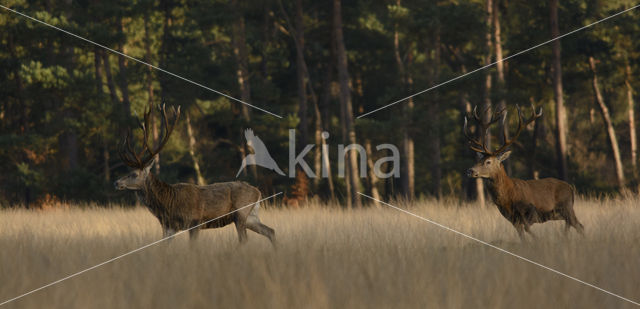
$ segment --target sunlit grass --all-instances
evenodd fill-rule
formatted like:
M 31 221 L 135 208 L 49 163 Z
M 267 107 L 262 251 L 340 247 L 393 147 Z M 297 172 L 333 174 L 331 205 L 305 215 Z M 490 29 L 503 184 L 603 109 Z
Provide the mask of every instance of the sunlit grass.
M 538 308 L 542 307 L 605 308 L 632 307 L 629 303 L 467 239 L 423 221 L 384 206 L 351 211 L 317 205 L 298 209 L 267 208 L 261 210 L 262 221 L 276 230 L 279 245 L 275 251 L 266 238 L 250 232 L 248 243 L 240 247 L 233 227 L 204 231 L 196 242 L 190 242 L 187 235 L 182 235 L 13 302 L 6 308 L 171 308 L 222 307 L 314 308 L 495 307 Z M 493 206 L 485 209 L 459 204 L 454 200 L 442 202 L 428 201 L 414 204 L 396 203 L 415 213 L 631 299 L 640 300 L 640 210 L 636 199 L 598 201 L 579 201 L 575 207 L 578 218 L 585 225 L 586 235 L 581 238 L 573 229 L 568 238 L 563 234 L 564 222 L 552 222 L 532 227 L 538 237 L 536 241 L 521 243 L 515 231 Z M 48 211 L 7 210 L 0 212 L 0 302 L 161 238 L 160 226 L 146 209 L 71 208 Z

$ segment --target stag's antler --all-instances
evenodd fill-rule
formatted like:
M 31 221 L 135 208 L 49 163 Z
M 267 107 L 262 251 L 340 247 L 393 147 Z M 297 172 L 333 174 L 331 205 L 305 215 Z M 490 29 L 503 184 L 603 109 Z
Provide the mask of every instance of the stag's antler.
M 140 152 L 136 152 L 131 144 L 131 130 L 128 130 L 119 154 L 122 161 L 127 165 L 134 168 L 144 168 L 162 149 L 167 142 L 180 116 L 180 107 L 179 105 L 176 111 L 175 107 L 171 107 L 174 117 L 172 122 L 170 123 L 166 113 L 165 103 L 157 106 L 161 114 L 163 127 L 165 131 L 159 142 L 157 147 L 153 150 L 148 143 L 149 134 L 148 130 L 150 122 L 151 109 L 147 108 L 143 116 L 143 119 L 142 123 L 136 114 L 136 119 L 143 133 L 142 148 Z
M 497 154 L 506 150 L 509 146 L 515 142 L 523 130 L 525 128 L 531 123 L 542 116 L 542 108 L 538 109 L 540 110 L 536 114 L 535 107 L 531 103 L 531 117 L 525 121 L 522 111 L 517 104 L 516 107 L 518 114 L 518 127 L 516 132 L 511 139 L 507 139 L 507 127 L 505 122 L 503 126 L 503 138 L 504 142 L 502 146 L 493 153 Z M 506 112 L 505 114 L 505 121 L 506 119 Z
M 479 140 L 471 137 L 471 133 L 468 128 L 468 120 L 466 116 L 465 117 L 463 132 L 465 136 L 469 141 L 469 147 L 473 150 L 480 153 L 487 154 L 493 153 L 486 147 L 486 143 L 485 139 L 488 134 L 488 131 L 491 125 L 499 120 L 505 113 L 505 109 L 497 110 L 492 113 L 490 118 L 488 122 L 484 122 L 479 114 L 478 116 L 477 105 L 473 110 L 472 114 L 475 120 L 479 125 L 479 132 L 480 138 Z M 489 110 L 485 109 L 484 114 Z
M 537 119 L 542 116 L 542 107 L 536 114 L 535 107 L 531 103 L 532 114 L 530 118 L 525 120 L 522 112 L 518 104 L 516 107 L 518 114 L 518 127 L 516 132 L 511 139 L 507 139 L 507 131 L 508 129 L 506 124 L 507 114 L 506 110 L 502 110 L 494 112 L 489 122 L 486 123 L 481 120 L 483 119 L 477 115 L 477 107 L 474 108 L 473 115 L 480 127 L 482 135 L 479 140 L 472 138 L 468 129 L 468 121 L 466 116 L 463 131 L 464 134 L 469 141 L 469 147 L 473 150 L 479 153 L 490 156 L 496 155 L 503 152 L 512 144 L 516 141 L 524 128 Z M 491 151 L 487 148 L 485 139 L 490 125 L 494 123 L 502 117 L 503 129 L 503 139 L 504 143 L 495 151 Z

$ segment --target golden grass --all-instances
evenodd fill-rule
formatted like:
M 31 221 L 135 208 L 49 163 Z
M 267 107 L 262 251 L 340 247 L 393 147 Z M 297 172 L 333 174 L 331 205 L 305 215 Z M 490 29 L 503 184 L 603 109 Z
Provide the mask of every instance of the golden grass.
M 203 232 L 195 242 L 190 242 L 186 234 L 129 256 L 8 304 L 5 308 L 196 308 L 200 307 L 333 308 L 443 308 L 544 308 L 619 308 L 635 306 L 619 299 L 387 207 L 348 211 L 316 206 L 302 209 L 262 209 L 262 221 L 276 230 L 279 246 L 275 251 L 266 238 L 251 232 L 247 245 L 239 247 L 233 226 Z M 514 230 L 495 208 L 459 207 L 452 202 L 425 201 L 408 207 L 411 211 L 636 301 L 640 300 L 640 211 L 635 200 L 579 201 L 575 212 L 586 228 L 586 237 L 580 237 L 573 229 L 568 239 L 563 234 L 564 223 L 556 222 L 534 225 L 533 230 L 539 238 L 535 242 L 520 243 Z M 51 211 L 4 210 L 0 212 L 0 302 L 161 238 L 160 226 L 146 209 L 71 209 Z

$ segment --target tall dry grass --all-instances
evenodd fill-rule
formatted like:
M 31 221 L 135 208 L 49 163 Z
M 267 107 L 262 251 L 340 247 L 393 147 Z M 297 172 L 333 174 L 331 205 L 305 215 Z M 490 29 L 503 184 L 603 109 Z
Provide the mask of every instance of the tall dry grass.
M 262 221 L 276 229 L 279 245 L 274 251 L 267 239 L 251 232 L 248 244 L 239 247 L 234 227 L 204 231 L 195 243 L 182 235 L 8 304 L 5 308 L 196 308 L 200 307 L 333 308 L 410 308 L 414 307 L 475 308 L 622 308 L 633 306 L 617 298 L 384 206 L 352 211 L 317 206 L 297 209 L 262 209 Z M 460 207 L 454 202 L 427 201 L 412 205 L 402 205 L 413 212 L 636 301 L 640 301 L 640 211 L 636 199 L 597 201 L 579 201 L 576 206 L 577 216 L 586 227 L 586 237 L 580 237 L 573 230 L 567 239 L 563 234 L 563 222 L 554 222 L 532 227 L 539 238 L 534 242 L 520 243 L 514 230 L 495 208 Z M 0 302 L 159 239 L 162 231 L 155 219 L 144 209 L 70 209 L 55 211 L 3 210 L 0 214 Z

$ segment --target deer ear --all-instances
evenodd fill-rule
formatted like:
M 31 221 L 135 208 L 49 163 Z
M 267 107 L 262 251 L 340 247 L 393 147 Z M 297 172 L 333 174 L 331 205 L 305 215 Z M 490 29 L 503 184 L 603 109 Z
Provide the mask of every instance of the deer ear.
M 505 160 L 510 156 L 511 152 L 511 150 L 507 150 L 509 151 L 506 151 L 498 155 L 498 160 L 501 162 Z

